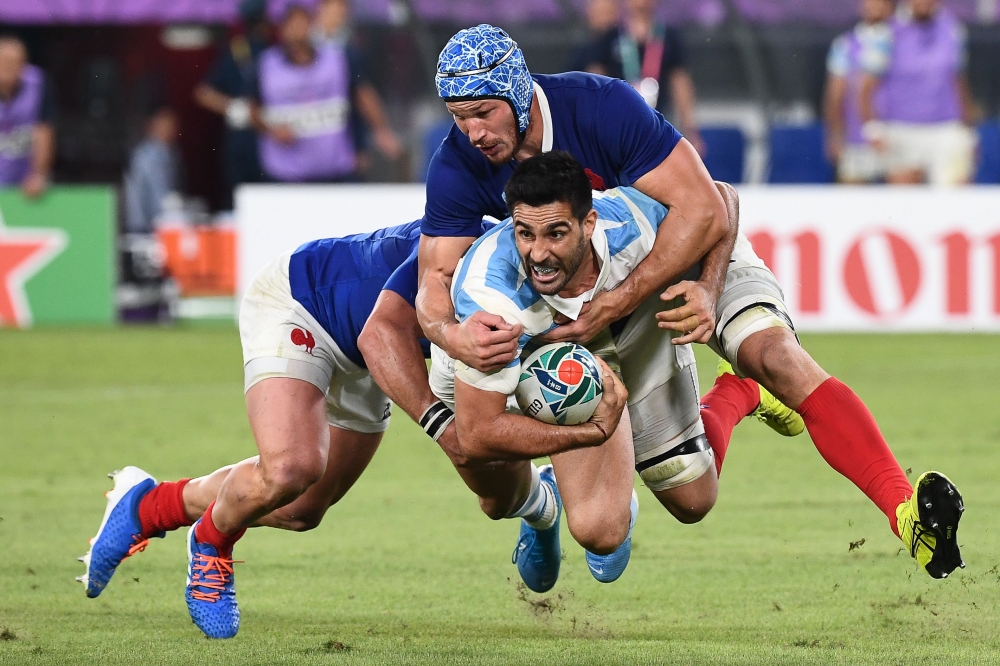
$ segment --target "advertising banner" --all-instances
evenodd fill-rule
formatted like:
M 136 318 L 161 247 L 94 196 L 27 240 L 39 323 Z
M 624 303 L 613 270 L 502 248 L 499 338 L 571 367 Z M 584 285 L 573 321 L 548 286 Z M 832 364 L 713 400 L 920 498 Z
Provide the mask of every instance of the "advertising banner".
M 0 326 L 26 327 L 33 324 L 110 323 L 115 319 L 114 300 L 115 269 L 114 258 L 114 230 L 115 196 L 111 187 L 54 187 L 38 201 L 28 201 L 15 189 L 0 190 Z
M 941 189 L 915 187 L 745 186 L 740 188 L 741 229 L 782 284 L 790 311 L 800 331 L 1000 331 L 1000 187 Z M 424 189 L 421 185 L 400 186 L 253 186 L 242 188 L 237 197 L 238 244 L 237 291 L 240 295 L 257 270 L 278 254 L 313 239 L 361 232 L 416 219 L 423 213 Z

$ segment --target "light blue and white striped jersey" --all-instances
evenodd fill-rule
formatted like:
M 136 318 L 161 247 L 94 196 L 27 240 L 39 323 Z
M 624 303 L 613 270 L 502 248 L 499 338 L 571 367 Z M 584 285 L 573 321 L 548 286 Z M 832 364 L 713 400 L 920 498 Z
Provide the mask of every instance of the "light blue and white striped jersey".
M 594 288 L 575 298 L 542 295 L 531 285 L 516 246 L 513 224 L 509 218 L 480 237 L 470 248 L 457 266 L 452 286 L 452 294 L 457 320 L 463 321 L 478 310 L 501 316 L 510 323 L 522 325 L 525 332 L 520 341 L 521 349 L 531 338 L 555 328 L 554 317 L 557 312 L 575 320 L 586 302 L 598 291 L 612 289 L 619 285 L 651 251 L 658 228 L 668 211 L 666 207 L 634 188 L 620 187 L 602 192 L 593 191 L 593 206 L 599 215 L 591 240 L 600 264 L 600 273 Z M 456 375 L 465 382 L 483 390 L 513 394 L 519 377 L 520 360 L 516 359 L 504 369 L 485 374 L 456 361 Z

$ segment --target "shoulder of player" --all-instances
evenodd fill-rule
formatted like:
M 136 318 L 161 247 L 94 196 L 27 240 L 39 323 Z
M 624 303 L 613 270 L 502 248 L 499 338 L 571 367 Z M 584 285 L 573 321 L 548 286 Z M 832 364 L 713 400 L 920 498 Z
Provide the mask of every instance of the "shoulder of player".
M 620 80 L 596 74 L 581 72 L 567 72 L 567 73 L 547 75 L 533 75 L 533 79 L 541 87 L 554 111 L 564 104 L 572 105 L 578 100 L 588 104 L 593 105 L 595 98 L 602 100 L 611 92 L 615 90 Z

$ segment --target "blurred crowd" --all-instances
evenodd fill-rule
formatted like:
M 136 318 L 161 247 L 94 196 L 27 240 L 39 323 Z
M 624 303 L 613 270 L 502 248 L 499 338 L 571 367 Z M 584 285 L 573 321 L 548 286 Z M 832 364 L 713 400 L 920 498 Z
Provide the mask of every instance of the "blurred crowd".
M 937 185 L 956 185 L 971 182 L 977 140 L 973 125 L 977 115 L 965 73 L 968 60 L 965 28 L 938 0 L 902 0 L 896 8 L 892 0 L 860 0 L 861 20 L 852 30 L 838 37 L 831 46 L 827 64 L 828 77 L 825 99 L 828 155 L 837 167 L 838 180 L 847 183 L 915 183 L 926 182 Z
M 241 183 L 283 182 L 330 183 L 358 181 L 372 153 L 396 161 L 406 153 L 352 38 L 349 0 L 244 0 L 239 4 L 240 26 L 228 35 L 206 75 L 193 89 L 194 102 L 224 119 L 222 170 L 226 188 L 220 208 L 232 209 L 234 189 Z M 965 72 L 968 60 L 965 28 L 940 0 L 860 0 L 858 25 L 835 39 L 829 51 L 823 109 L 825 151 L 841 183 L 969 183 L 976 155 L 975 110 Z M 682 29 L 665 24 L 659 0 L 590 0 L 586 7 L 587 37 L 574 49 L 565 67 L 625 79 L 652 105 L 673 121 L 704 156 L 714 151 L 699 129 L 695 87 L 687 66 Z M 0 184 L 19 186 L 27 197 L 39 196 L 50 182 L 55 152 L 52 94 L 43 71 L 28 63 L 25 47 L 16 36 L 1 36 L 0 41 Z M 149 232 L 172 194 L 185 190 L 185 172 L 178 147 L 178 117 L 172 108 L 159 102 L 145 111 L 142 135 L 131 150 L 123 179 L 124 227 L 134 233 Z

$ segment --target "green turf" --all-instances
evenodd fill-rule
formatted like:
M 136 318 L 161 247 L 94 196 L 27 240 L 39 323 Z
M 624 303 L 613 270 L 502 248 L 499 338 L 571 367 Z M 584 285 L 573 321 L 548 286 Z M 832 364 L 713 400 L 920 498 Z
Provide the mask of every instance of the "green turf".
M 240 349 L 235 331 L 226 328 L 195 329 L 49 330 L 0 334 L 0 663 L 359 664 L 405 663 L 646 664 L 945 664 L 1000 663 L 1000 408 L 1000 338 L 984 336 L 807 336 L 804 342 L 822 364 L 852 385 L 874 411 L 904 468 L 944 470 L 962 488 L 968 508 L 960 537 L 968 568 L 945 581 L 932 581 L 902 554 L 883 517 L 854 487 L 826 466 L 806 437 L 784 441 L 756 422 L 740 425 L 727 458 L 718 505 L 703 523 L 678 525 L 643 492 L 632 563 L 620 582 L 605 587 L 591 580 L 580 548 L 563 531 L 566 556 L 559 585 L 545 598 L 519 591 L 510 557 L 517 535 L 516 522 L 491 523 L 441 455 L 407 418 L 398 416 L 368 472 L 319 529 L 305 534 L 252 530 L 237 549 L 242 630 L 234 641 L 210 642 L 190 623 L 183 600 L 184 536 L 175 533 L 124 564 L 99 600 L 87 600 L 73 577 L 83 572 L 77 560 L 102 517 L 108 470 L 136 463 L 161 478 L 197 475 L 254 453 L 242 406 Z M 712 357 L 699 351 L 704 388 L 713 368 Z

